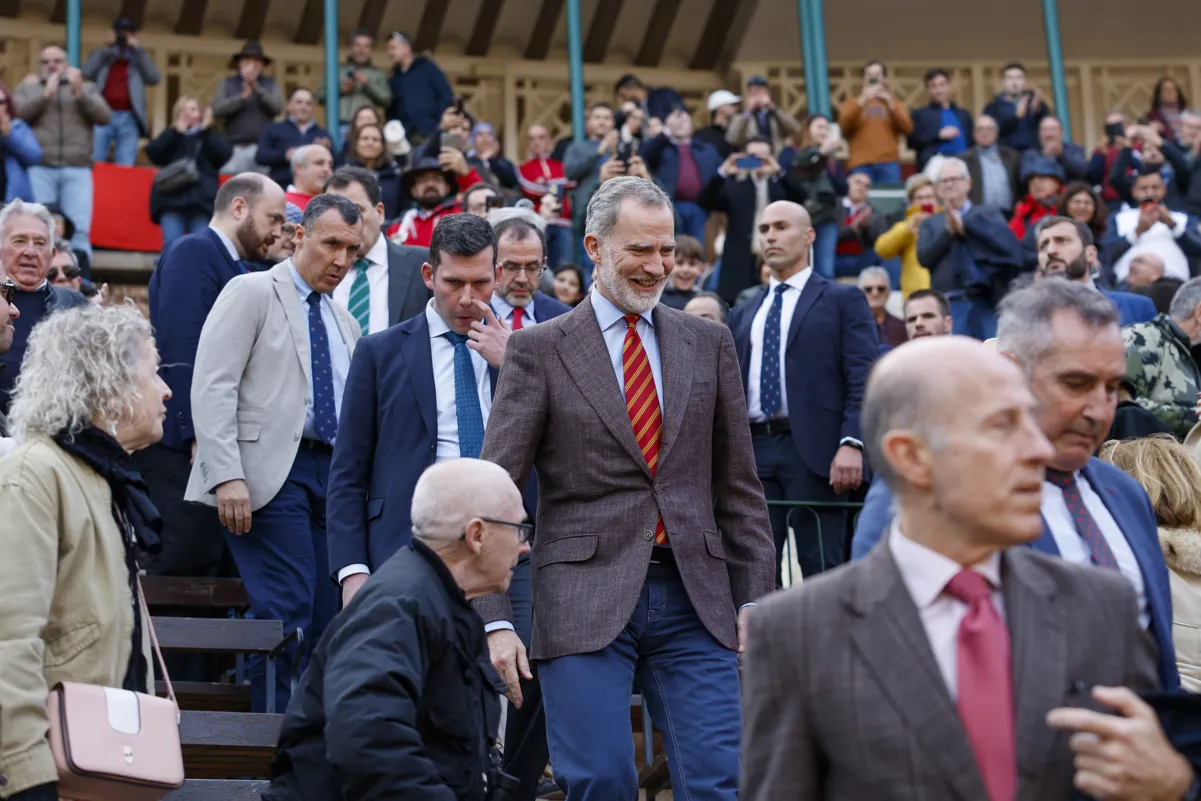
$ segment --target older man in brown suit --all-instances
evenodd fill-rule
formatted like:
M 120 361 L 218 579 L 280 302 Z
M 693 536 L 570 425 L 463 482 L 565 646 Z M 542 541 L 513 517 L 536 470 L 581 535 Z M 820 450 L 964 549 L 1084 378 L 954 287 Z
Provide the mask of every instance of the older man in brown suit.
M 763 490 L 756 474 L 738 363 L 731 334 L 725 327 L 658 305 L 673 264 L 674 230 L 671 202 L 652 182 L 618 177 L 603 184 L 588 204 L 586 247 L 597 268 L 597 288 L 576 309 L 558 318 L 511 334 L 481 454 L 522 481 L 533 466 L 539 482 L 537 533 L 531 557 L 533 593 L 532 658 L 538 661 L 552 765 L 570 801 L 634 801 L 638 793 L 628 709 L 629 695 L 636 682 L 665 739 L 675 793 L 701 801 L 735 801 L 738 775 L 740 610 L 773 588 L 774 550 Z M 512 632 L 489 626 L 493 660 L 512 688 L 525 654 Z M 476 604 L 488 624 L 509 619 L 505 598 L 493 596 Z
M 902 801 L 1009 801 L 1072 798 L 1073 760 L 1067 735 L 1046 725 L 1047 712 L 1059 706 L 1093 706 L 1088 689 L 1097 684 L 1149 689 L 1157 685 L 1154 646 L 1140 624 L 1134 588 L 1118 572 L 1077 565 L 1016 546 L 1040 537 L 1043 468 L 1055 453 L 1031 414 L 1034 400 L 1019 369 L 1005 357 L 961 336 L 918 340 L 883 357 L 869 381 L 862 416 L 865 447 L 878 475 L 894 493 L 898 511 L 890 535 L 862 560 L 769 599 L 751 618 L 744 666 L 743 801 L 886 798 Z

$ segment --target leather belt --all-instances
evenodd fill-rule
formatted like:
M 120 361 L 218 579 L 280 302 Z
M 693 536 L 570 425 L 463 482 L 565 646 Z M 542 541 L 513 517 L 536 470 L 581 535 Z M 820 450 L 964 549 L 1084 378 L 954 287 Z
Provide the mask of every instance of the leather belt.
M 332 453 L 334 447 L 322 441 L 303 437 L 300 441 L 300 447 L 306 450 L 319 452 Z
M 675 565 L 675 556 L 672 548 L 664 546 L 653 546 L 650 560 L 650 564 L 667 565 Z
M 789 434 L 791 430 L 790 420 L 786 419 L 778 419 L 761 422 L 752 422 L 749 424 L 752 435 L 776 435 Z

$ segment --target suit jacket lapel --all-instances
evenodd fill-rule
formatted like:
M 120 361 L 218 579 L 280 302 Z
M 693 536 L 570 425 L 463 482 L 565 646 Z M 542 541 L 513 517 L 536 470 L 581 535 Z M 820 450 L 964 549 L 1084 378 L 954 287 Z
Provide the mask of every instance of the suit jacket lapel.
M 311 357 L 308 333 L 308 319 L 301 309 L 296 288 L 289 269 L 290 261 L 285 261 L 271 269 L 275 292 L 283 308 L 290 327 L 293 341 L 308 384 L 312 383 L 311 368 Z
M 1045 713 L 1061 704 L 1067 681 L 1066 633 L 1062 607 L 1055 602 L 1055 587 L 1022 556 L 1003 554 L 1002 559 L 1002 596 L 1004 600 L 1006 621 L 1010 636 L 1013 693 L 1015 705 L 1016 752 L 1019 783 L 1017 798 L 1040 798 L 1037 786 L 1024 787 L 1025 782 L 1037 779 L 1056 734 L 1045 722 Z
M 988 796 L 957 710 L 935 659 L 917 609 L 899 573 L 887 543 L 874 549 L 863 561 L 865 567 L 847 600 L 853 614 L 851 632 L 854 644 L 865 660 L 875 680 L 904 719 L 908 730 L 932 760 L 940 765 L 940 772 L 963 801 L 977 801 Z
M 401 322 L 401 313 L 413 284 L 412 266 L 406 263 L 406 254 L 390 244 L 388 250 L 388 313 L 389 325 L 394 325 Z M 420 273 L 420 264 L 416 271 Z
M 1143 545 L 1152 540 L 1128 536 L 1127 531 L 1140 531 L 1142 524 L 1130 516 L 1128 508 L 1123 504 L 1117 502 L 1114 493 L 1103 484 L 1090 461 L 1081 471 L 1112 517 L 1115 523 L 1127 541 L 1137 561 L 1140 571 L 1144 577 L 1155 574 L 1147 562 L 1161 558 L 1158 540 L 1153 540 L 1156 549 L 1149 554 Z
M 221 237 L 216 231 L 211 228 L 206 228 L 204 234 L 207 235 L 214 244 L 221 255 L 230 267 L 236 273 L 244 272 L 237 259 L 231 257 L 227 248 Z
M 662 438 L 659 457 L 660 464 L 665 460 L 679 433 L 692 388 L 693 376 L 693 355 L 694 335 L 659 305 L 653 314 L 660 357 L 664 397 L 662 401 L 663 409 Z
M 563 338 L 558 347 L 558 352 L 572 379 L 605 426 L 649 476 L 649 468 L 635 439 L 621 388 L 611 367 L 611 359 L 589 297 L 566 316 L 572 318 L 561 328 Z
M 744 314 L 740 317 L 737 330 L 733 331 L 739 360 L 744 393 L 747 391 L 747 385 L 750 361 L 752 356 L 751 341 L 751 331 L 755 315 L 767 296 L 768 291 L 767 287 L 763 287 L 746 306 Z
M 786 350 L 790 348 L 799 331 L 801 323 L 818 297 L 824 292 L 827 280 L 813 272 L 806 282 L 794 311 L 787 336 Z
M 400 353 L 406 364 L 410 380 L 423 421 L 430 435 L 436 438 L 437 434 L 436 409 L 436 392 L 428 324 L 424 313 L 400 324 L 400 328 L 405 334 L 400 346 Z

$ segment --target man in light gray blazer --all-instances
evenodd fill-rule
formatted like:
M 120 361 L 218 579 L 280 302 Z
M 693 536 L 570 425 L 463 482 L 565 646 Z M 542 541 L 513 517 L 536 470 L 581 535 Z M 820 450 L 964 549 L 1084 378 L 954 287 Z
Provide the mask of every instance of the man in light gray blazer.
M 329 297 L 359 255 L 363 216 L 347 198 L 324 194 L 311 200 L 296 231 L 296 255 L 265 272 L 239 276 L 227 283 L 204 324 L 198 346 L 191 395 L 197 451 L 185 499 L 216 506 L 256 618 L 282 620 L 286 633 L 300 627 L 306 641 L 316 641 L 337 610 L 337 590 L 329 578 L 325 523 L 325 495 L 342 394 L 353 348 L 360 335 L 358 324 Z M 283 711 L 288 699 L 290 675 L 282 665 L 276 676 L 274 711 Z M 261 663 L 251 665 L 255 709 L 265 709 L 267 699 Z
M 1096 685 L 1125 685 L 1142 692 L 1158 687 L 1154 644 L 1139 623 L 1135 590 L 1117 571 L 1077 565 L 1018 546 L 1040 538 L 1043 470 L 1055 453 L 1032 414 L 1035 401 L 1019 368 L 1003 356 L 964 336 L 919 339 L 882 357 L 869 381 L 861 420 L 870 462 L 896 496 L 899 511 L 888 538 L 863 559 L 769 598 L 750 616 L 743 670 L 744 715 L 742 801 L 891 798 L 897 801 L 977 801 L 981 799 L 1064 799 L 1073 797 L 1073 757 L 1066 732 L 1054 731 L 1045 719 L 1057 706 L 1096 707 L 1089 690 Z

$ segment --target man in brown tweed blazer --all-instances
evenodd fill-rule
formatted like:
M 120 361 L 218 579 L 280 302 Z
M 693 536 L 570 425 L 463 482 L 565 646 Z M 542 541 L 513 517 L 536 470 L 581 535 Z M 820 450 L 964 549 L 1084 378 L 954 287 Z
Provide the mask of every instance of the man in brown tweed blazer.
M 744 714 L 742 801 L 887 798 L 896 801 L 1036 801 L 1073 798 L 1073 758 L 1066 733 L 1049 728 L 1045 718 L 1053 708 L 1095 706 L 1088 692 L 1095 685 L 1127 685 L 1139 692 L 1157 687 L 1154 644 L 1138 622 L 1135 592 L 1118 571 L 1077 565 L 1018 546 L 1042 534 L 1040 511 L 1044 467 L 1054 452 L 1032 417 L 1033 398 L 1019 369 L 1003 356 L 961 336 L 918 340 L 883 357 L 868 383 L 862 418 L 865 447 L 878 476 L 893 490 L 898 512 L 888 538 L 863 559 L 767 599 L 751 618 L 744 661 Z
M 653 182 L 617 177 L 603 184 L 589 203 L 586 246 L 597 269 L 597 283 L 589 298 L 567 314 L 510 336 L 481 454 L 522 481 L 533 466 L 539 482 L 536 538 L 531 557 L 533 596 L 532 658 L 538 662 L 552 766 L 570 801 L 634 801 L 638 794 L 628 708 L 631 689 L 637 684 L 664 739 L 676 794 L 701 801 L 735 801 L 738 775 L 740 610 L 772 590 L 775 559 L 766 502 L 756 473 L 736 353 L 729 329 L 657 304 L 673 265 L 674 225 L 670 200 Z M 493 660 L 512 688 L 526 658 L 515 635 L 492 625 L 510 618 L 504 596 L 490 596 L 475 602 L 488 627 Z

